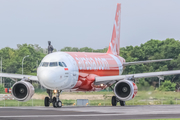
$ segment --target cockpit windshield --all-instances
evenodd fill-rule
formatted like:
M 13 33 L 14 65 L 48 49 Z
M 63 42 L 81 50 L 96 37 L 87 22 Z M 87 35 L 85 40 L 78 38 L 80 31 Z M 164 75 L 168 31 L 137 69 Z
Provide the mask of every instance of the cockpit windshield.
M 52 67 L 58 66 L 57 62 L 50 62 L 49 66 Z
M 58 66 L 63 67 L 67 67 L 67 65 L 63 62 L 41 62 L 39 66 L 39 67 L 43 66 L 41 67 L 54 67 Z
M 47 62 L 43 62 L 42 65 L 44 67 L 48 67 L 49 63 Z
M 63 61 L 62 64 L 65 66 L 63 67 L 67 67 L 67 66 Z
M 62 67 L 64 67 L 62 63 L 60 62 L 59 61 L 59 66 Z

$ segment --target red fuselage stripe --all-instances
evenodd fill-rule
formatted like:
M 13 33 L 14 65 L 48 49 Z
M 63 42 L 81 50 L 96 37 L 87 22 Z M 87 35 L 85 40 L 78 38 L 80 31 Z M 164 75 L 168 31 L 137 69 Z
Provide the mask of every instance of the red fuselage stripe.
M 94 78 L 97 76 L 110 76 L 119 75 L 119 67 L 117 63 L 116 62 L 113 57 L 112 58 L 109 54 L 103 53 L 89 53 L 71 52 L 66 52 L 74 58 L 78 66 L 79 73 L 78 80 L 74 88 L 78 88 L 80 90 L 93 90 L 97 89 L 93 86 Z M 88 76 L 92 75 L 91 76 L 91 77 Z M 122 61 L 124 60 L 119 60 Z M 120 57 L 119 59 L 121 59 Z

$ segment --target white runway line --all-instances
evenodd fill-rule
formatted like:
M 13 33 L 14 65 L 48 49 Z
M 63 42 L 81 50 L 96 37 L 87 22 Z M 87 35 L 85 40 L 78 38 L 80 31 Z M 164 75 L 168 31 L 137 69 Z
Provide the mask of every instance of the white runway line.
M 24 117 L 28 117 L 26 118 L 33 117 L 43 117 L 41 118 L 46 117 L 81 117 L 86 116 L 84 117 L 89 116 L 96 116 L 94 117 L 99 116 L 118 116 L 121 114 L 87 114 L 83 115 L 28 115 L 14 116 L 0 116 L 0 118 L 17 118 L 22 117 L 20 118 Z
M 81 115 L 77 114 L 79 115 L 26 115 L 12 116 L 0 116 L 0 118 L 24 118 L 39 117 L 43 118 L 46 117 L 86 117 L 91 116 L 95 117 L 102 116 L 117 116 L 132 115 L 147 115 L 145 114 L 87 114 Z M 156 114 L 146 114 L 149 115 L 158 115 Z M 170 113 L 173 114 L 178 114 L 176 113 Z M 160 115 L 165 115 L 163 114 L 157 114 Z

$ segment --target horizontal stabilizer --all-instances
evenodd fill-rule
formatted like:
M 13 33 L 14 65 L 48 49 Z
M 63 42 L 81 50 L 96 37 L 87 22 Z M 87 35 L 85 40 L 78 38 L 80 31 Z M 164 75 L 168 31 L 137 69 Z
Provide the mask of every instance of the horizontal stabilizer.
M 141 61 L 127 62 L 123 63 L 123 66 L 135 65 L 139 64 L 150 63 L 156 62 L 169 61 L 174 59 L 160 59 L 158 60 L 153 60 Z

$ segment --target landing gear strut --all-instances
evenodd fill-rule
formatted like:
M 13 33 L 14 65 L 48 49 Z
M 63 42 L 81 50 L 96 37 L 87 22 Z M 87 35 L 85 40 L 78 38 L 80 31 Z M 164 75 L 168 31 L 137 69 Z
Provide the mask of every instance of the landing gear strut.
M 53 97 L 52 99 L 53 91 L 52 90 L 48 90 L 47 88 L 47 92 L 49 96 L 50 97 L 45 97 L 44 102 L 45 107 L 49 107 L 50 103 L 52 103 L 54 108 L 58 108 L 62 107 L 62 103 L 59 98 L 60 94 L 61 90 L 60 91 L 58 90 L 57 89 L 56 97 Z
M 116 106 L 118 101 L 119 102 L 120 102 L 121 107 L 122 106 L 125 106 L 125 101 L 122 101 L 117 98 L 115 97 L 117 96 L 112 96 L 112 101 L 111 99 L 112 106 Z
M 57 91 L 56 95 L 57 96 L 53 98 L 53 107 L 58 108 L 62 107 L 62 103 L 59 99 L 60 93 L 62 91 Z

